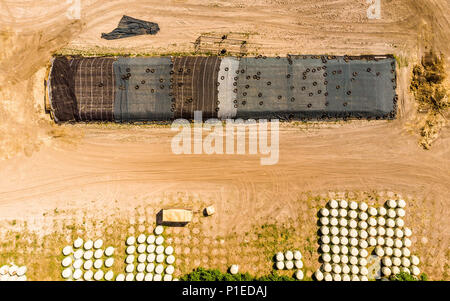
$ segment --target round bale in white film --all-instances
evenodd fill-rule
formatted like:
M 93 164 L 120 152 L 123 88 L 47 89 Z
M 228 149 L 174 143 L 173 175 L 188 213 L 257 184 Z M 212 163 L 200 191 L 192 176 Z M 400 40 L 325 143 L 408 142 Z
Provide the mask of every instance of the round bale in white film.
M 114 253 L 114 248 L 112 246 L 108 246 L 110 247 L 107 247 L 104 253 L 107 257 L 109 257 L 113 255 Z
M 303 280 L 304 276 L 303 272 L 300 270 L 298 270 L 295 274 L 297 280 Z
M 161 235 L 162 234 L 164 230 L 163 226 L 160 225 L 158 226 L 154 229 L 154 233 L 157 235 Z
M 131 246 L 135 244 L 136 240 L 134 236 L 129 236 L 126 241 L 126 245 Z
M 137 239 L 137 243 L 140 244 L 142 244 L 146 242 L 146 235 L 144 234 L 140 234 Z

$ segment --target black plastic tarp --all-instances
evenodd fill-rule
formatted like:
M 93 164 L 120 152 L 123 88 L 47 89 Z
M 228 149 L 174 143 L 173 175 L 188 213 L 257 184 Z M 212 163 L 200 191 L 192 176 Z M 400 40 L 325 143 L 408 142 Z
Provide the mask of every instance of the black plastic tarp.
M 112 31 L 113 32 L 107 33 L 102 33 L 102 38 L 108 40 L 118 39 L 140 35 L 148 34 L 153 35 L 157 33 L 160 29 L 157 23 L 150 22 L 137 19 L 124 15 L 120 21 L 117 28 Z

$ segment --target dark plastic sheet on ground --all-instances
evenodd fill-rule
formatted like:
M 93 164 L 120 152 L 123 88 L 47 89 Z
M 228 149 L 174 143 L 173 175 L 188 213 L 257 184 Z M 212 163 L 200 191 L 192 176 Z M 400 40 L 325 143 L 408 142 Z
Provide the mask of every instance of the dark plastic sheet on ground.
M 170 58 L 153 58 L 119 58 L 114 64 L 115 79 L 117 86 L 117 91 L 115 99 L 114 110 L 115 122 L 121 122 L 171 120 L 174 116 L 175 99 L 171 95 L 171 77 L 172 63 Z
M 56 57 L 53 62 L 51 72 L 49 76 L 49 90 L 51 107 L 55 121 L 57 122 L 78 121 L 78 113 L 73 77 L 73 73 L 68 60 L 66 57 Z
M 194 111 L 202 111 L 203 118 L 216 118 L 218 110 L 218 82 L 217 80 L 221 61 L 219 57 L 175 57 L 173 60 L 173 83 L 174 95 L 176 99 L 176 105 L 175 118 L 194 119 Z
M 113 121 L 113 102 L 116 89 L 113 74 L 113 65 L 115 58 L 95 57 L 93 58 L 75 58 L 70 61 L 70 65 L 73 75 L 74 87 L 78 112 L 77 111 L 78 119 L 82 121 Z
M 113 32 L 107 33 L 102 33 L 102 38 L 109 40 L 118 39 L 140 35 L 148 34 L 153 35 L 157 33 L 160 29 L 157 23 L 150 22 L 137 19 L 124 15 L 120 21 L 117 28 L 112 31 Z

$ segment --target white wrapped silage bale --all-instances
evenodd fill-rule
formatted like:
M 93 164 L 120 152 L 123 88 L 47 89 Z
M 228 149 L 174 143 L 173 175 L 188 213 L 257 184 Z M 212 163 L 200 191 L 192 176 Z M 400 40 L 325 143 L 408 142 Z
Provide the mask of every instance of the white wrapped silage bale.
M 72 246 L 67 246 L 63 248 L 62 253 L 65 256 L 67 256 L 73 253 L 73 250 Z
M 294 259 L 296 260 L 300 260 L 302 259 L 302 255 L 300 251 L 296 250 L 295 252 L 294 250 Z
M 349 204 L 349 208 L 353 210 L 359 209 L 358 208 L 358 203 L 354 201 L 351 201 Z
M 377 218 L 377 225 L 381 226 L 385 226 L 386 224 L 386 219 L 384 217 L 380 216 Z
M 69 279 L 72 275 L 72 270 L 71 268 L 67 268 L 63 270 L 61 274 L 64 279 Z
M 414 255 L 411 256 L 411 261 L 412 265 L 417 266 L 419 265 L 420 261 L 418 257 Z
M 153 244 L 151 244 L 147 246 L 146 251 L 147 254 L 151 254 L 155 252 L 156 248 L 157 247 Z
M 164 246 L 160 245 L 156 247 L 155 252 L 157 255 L 163 254 L 164 252 Z
M 72 258 L 70 257 L 65 257 L 62 261 L 62 263 L 61 263 L 63 267 L 69 267 L 72 263 Z
M 336 264 L 334 265 L 333 266 L 333 272 L 336 274 L 340 274 L 342 271 L 342 269 L 340 265 Z
M 368 214 L 371 216 L 376 216 L 378 214 L 377 209 L 373 207 L 369 207 L 368 210 Z
M 396 215 L 401 218 L 403 218 L 406 214 L 405 210 L 401 208 L 397 208 L 399 209 L 396 209 Z
M 165 254 L 168 255 L 172 255 L 174 251 L 174 250 L 172 246 L 169 246 L 165 248 Z
M 119 274 L 117 275 L 115 280 L 118 281 L 124 281 L 125 279 L 125 275 L 123 274 Z
M 400 268 L 397 266 L 393 266 L 391 267 L 392 275 L 396 275 L 400 273 Z
M 103 246 L 103 241 L 102 239 L 98 239 L 94 242 L 93 247 L 94 245 L 94 249 L 98 250 L 99 249 Z
M 349 262 L 349 257 L 346 255 L 341 255 L 340 258 L 341 263 L 346 264 L 350 263 Z
M 230 268 L 230 273 L 234 275 L 238 273 L 239 271 L 239 266 L 237 265 L 232 265 Z M 160 274 L 159 272 L 158 274 Z
M 93 247 L 93 241 L 91 240 L 89 240 L 85 242 L 84 245 L 84 249 L 87 251 L 92 249 Z
M 323 244 L 329 244 L 331 241 L 330 237 L 327 235 L 323 235 L 322 237 L 321 235 L 321 240 Z M 283 255 L 283 259 L 284 259 L 284 255 L 282 254 Z
M 348 224 L 348 226 L 352 229 L 353 229 L 357 228 L 358 224 L 356 221 L 357 220 L 350 220 Z
M 142 254 L 146 252 L 147 245 L 143 244 L 139 244 L 136 250 L 138 252 L 136 253 Z
M 139 263 L 136 268 L 136 270 L 138 273 L 142 273 L 144 272 L 146 268 L 146 264 L 142 263 Z
M 358 223 L 358 227 L 361 229 L 363 229 L 363 230 L 368 228 L 368 226 L 367 222 L 363 221 L 361 221 Z
M 282 252 L 278 252 L 276 255 L 276 261 L 279 262 L 284 261 L 284 254 Z M 325 243 L 323 238 L 328 236 L 322 236 L 322 242 Z M 326 239 L 325 240 L 326 242 Z
M 402 253 L 400 249 L 396 248 L 395 249 L 394 247 L 393 252 L 394 257 L 398 257 L 398 258 L 402 257 Z
M 331 275 L 333 276 L 333 281 L 342 281 L 342 278 L 340 274 L 335 274 Z
M 301 260 L 296 260 L 294 263 L 296 269 L 302 269 L 303 267 L 303 261 Z
M 285 266 L 283 261 L 278 261 L 276 264 L 276 268 L 279 270 L 283 270 Z
M 330 233 L 333 235 L 338 235 L 339 233 L 339 228 L 338 228 L 335 226 L 334 226 L 330 228 Z
M 330 208 L 336 209 L 337 207 L 338 209 L 339 203 L 335 200 L 330 200 L 328 204 Z
M 388 247 L 393 247 L 394 245 L 394 240 L 391 238 L 389 237 L 385 239 L 385 245 Z
M 402 247 L 402 255 L 405 257 L 410 257 L 411 254 L 409 248 L 404 247 L 403 249 Z
M 400 229 L 396 229 L 395 232 L 395 236 L 400 239 L 403 238 L 404 234 L 402 230 Z
M 145 254 L 140 254 L 137 258 L 137 262 L 140 263 L 145 263 L 147 259 L 147 255 Z
M 74 259 L 80 259 L 82 258 L 84 253 L 82 249 L 77 249 L 79 250 L 75 251 L 73 255 Z
M 347 217 L 348 213 L 349 212 L 345 209 L 342 209 L 342 207 L 339 211 L 339 215 L 342 219 L 343 218 Z
M 330 214 L 329 210 L 327 208 L 324 208 L 320 209 L 320 215 L 323 217 L 328 217 Z
M 169 264 L 173 264 L 175 261 L 175 256 L 171 255 L 169 255 L 168 257 L 167 255 L 166 262 Z
M 384 217 L 387 213 L 387 211 L 385 207 L 379 207 L 378 210 L 378 215 L 382 217 L 383 215 Z
M 324 277 L 323 273 L 319 270 L 317 270 L 314 274 L 316 280 L 319 281 L 323 281 Z
M 330 212 L 330 216 L 333 217 L 337 217 L 339 216 L 339 212 L 338 209 L 331 209 Z
M 109 271 L 105 273 L 104 278 L 106 281 L 112 281 L 112 280 L 114 276 L 114 275 L 113 271 Z
M 92 258 L 94 254 L 92 250 L 89 250 L 85 252 L 83 256 L 84 260 L 88 260 L 92 259 Z
M 155 243 L 157 245 L 162 245 L 164 241 L 164 237 L 162 236 L 158 236 L 157 238 L 156 236 Z
M 403 243 L 401 239 L 397 238 L 394 240 L 394 246 L 399 249 L 403 247 Z
M 339 222 L 337 218 L 333 217 L 330 219 L 330 225 L 335 226 L 337 226 Z
M 340 253 L 344 255 L 347 255 L 349 252 L 349 250 L 347 246 L 343 245 L 341 245 L 340 249 Z
M 74 280 L 77 280 L 81 278 L 83 274 L 82 270 L 80 269 L 75 269 L 72 276 Z
M 348 213 L 348 217 L 351 219 L 356 219 L 358 216 L 358 214 L 356 210 L 349 210 Z
M 83 264 L 83 260 L 82 259 L 78 259 L 74 261 L 73 266 L 75 269 L 81 269 L 81 268 Z
M 94 257 L 95 259 L 99 259 L 102 258 L 104 251 L 101 249 L 97 249 L 94 253 Z
M 163 278 L 163 281 L 172 281 L 173 277 L 171 276 L 173 275 L 165 274 Z
M 368 206 L 365 202 L 361 202 L 360 204 L 359 202 L 359 210 L 362 211 L 367 211 L 368 207 Z
M 351 265 L 351 273 L 356 275 L 359 274 L 359 267 L 356 265 Z
M 390 208 L 396 208 L 397 206 L 397 202 L 394 200 L 388 200 L 386 203 L 387 207 Z
M 346 246 L 349 244 L 349 238 L 348 240 L 347 236 L 342 236 L 340 239 L 340 244 Z
M 112 267 L 113 263 L 114 265 L 114 258 L 107 258 L 104 263 L 106 265 L 104 266 L 108 268 Z
M 135 244 L 136 240 L 134 236 L 129 236 L 126 241 L 126 245 L 131 246 Z
M 362 257 L 358 259 L 358 264 L 362 267 L 368 266 L 367 265 L 367 260 L 366 258 L 362 258 Z
M 411 266 L 411 270 L 410 268 L 412 274 L 415 276 L 419 276 L 420 274 L 420 269 L 416 266 Z
M 375 227 L 373 226 L 377 226 L 377 219 L 373 217 L 370 217 L 367 222 L 369 225 L 370 226 Z
M 359 233 L 359 237 L 362 239 L 367 239 L 368 235 L 367 231 L 365 230 L 360 230 Z
M 387 215 L 388 217 L 393 219 L 396 218 L 396 211 L 393 209 L 388 209 L 387 211 Z
M 347 227 L 348 225 L 348 220 L 345 218 L 340 218 L 339 221 L 339 226 L 343 227 Z
M 289 260 L 285 262 L 285 266 L 287 270 L 292 270 L 294 268 L 294 264 L 293 261 Z
M 360 281 L 360 279 L 358 275 L 353 275 L 351 281 Z
M 135 256 L 133 255 L 127 255 L 125 261 L 127 264 L 130 264 L 134 262 L 135 260 Z
M 156 257 L 156 262 L 159 263 L 163 263 L 165 258 L 164 254 L 158 254 Z
M 287 261 L 291 261 L 293 258 L 293 252 L 289 250 L 285 252 L 285 258 Z
M 392 260 L 393 267 L 394 266 L 401 266 L 401 259 L 397 257 L 393 257 Z
M 155 269 L 155 273 L 158 274 L 162 274 L 164 270 L 164 266 L 161 264 L 157 264 L 159 265 L 156 265 Z M 232 267 L 235 266 L 234 264 Z
M 375 248 L 375 252 L 377 256 L 382 257 L 383 257 L 385 253 L 384 254 L 384 249 L 381 247 L 379 246 Z
M 324 273 L 324 281 L 333 281 L 333 278 L 331 274 L 329 273 Z
M 153 277 L 153 281 L 161 281 L 162 280 L 162 276 L 159 274 L 155 274 Z
M 360 269 L 360 275 L 365 276 L 369 275 L 368 274 L 368 269 L 364 266 L 363 265 Z
M 108 257 L 112 256 L 114 253 L 114 248 L 111 246 L 110 246 L 106 248 L 104 254 Z
M 367 213 L 363 211 L 364 212 L 360 212 L 358 215 L 359 220 L 364 221 L 366 221 L 368 219 L 368 215 Z
M 144 244 L 146 242 L 146 238 L 147 238 L 145 234 L 140 234 L 137 238 L 137 243 L 140 244 Z
M 135 268 L 134 264 L 127 264 L 125 268 L 126 273 L 134 273 L 132 272 L 136 269 Z
M 339 234 L 343 237 L 344 237 L 348 236 L 349 232 L 347 228 L 343 227 L 341 227 L 339 231 Z
M 74 242 L 73 246 L 74 246 L 75 249 L 78 249 L 82 247 L 83 245 L 83 239 L 81 238 L 77 238 Z
M 322 266 L 323 271 L 326 273 L 330 273 L 332 270 L 332 265 L 329 263 L 324 263 Z
M 386 231 L 386 236 L 389 238 L 393 237 L 395 233 L 394 232 L 393 228 L 387 228 Z
M 153 274 L 151 273 L 147 273 L 145 276 L 144 280 L 147 281 L 153 281 Z
M 147 244 L 154 244 L 156 239 L 156 236 L 152 234 L 148 236 L 146 240 Z
M 336 245 L 340 243 L 340 240 L 338 236 L 332 236 L 331 239 L 331 243 Z
M 405 208 L 406 207 L 406 203 L 403 199 L 399 199 L 397 203 L 397 207 L 401 208 Z
M 83 265 L 84 270 L 88 270 L 92 269 L 93 265 L 93 261 L 91 260 L 87 260 L 89 261 L 85 261 Z
M 361 249 L 359 253 L 360 253 L 360 257 L 365 258 L 369 257 L 367 256 L 369 255 L 367 250 L 365 249 Z
M 134 281 L 135 277 L 133 273 L 127 273 L 125 279 L 125 281 Z
M 326 253 L 322 254 L 322 260 L 325 262 L 330 262 L 331 260 L 331 255 L 329 253 Z M 278 269 L 278 266 L 277 267 Z M 284 266 L 283 267 L 284 269 Z
M 155 235 L 160 235 L 162 234 L 164 230 L 163 226 L 159 225 L 160 226 L 157 226 L 154 230 Z
M 339 245 L 332 245 L 331 250 L 332 253 L 334 254 L 338 254 L 340 253 L 340 249 Z
M 133 244 L 132 246 L 128 246 L 126 249 L 126 254 L 131 255 L 135 253 L 136 249 L 136 248 Z
M 392 273 L 390 268 L 385 266 L 386 267 L 382 267 L 382 274 L 385 276 L 390 276 Z
M 327 217 L 321 217 L 320 220 L 321 225 L 325 226 L 329 225 L 329 218 Z
M 349 240 L 349 244 L 354 247 L 358 246 L 359 242 L 360 241 L 356 238 L 352 238 Z
M 390 247 L 386 247 L 384 248 L 385 256 L 392 256 L 393 254 L 393 249 Z
M 322 253 L 329 253 L 331 249 L 330 250 L 330 245 L 326 244 L 322 244 L 320 247 Z
M 359 246 L 361 249 L 365 249 L 368 248 L 368 242 L 365 240 L 359 240 Z
M 401 218 L 396 218 L 395 223 L 396 226 L 400 228 L 402 228 L 404 225 L 404 220 Z
M 98 281 L 102 280 L 104 276 L 104 272 L 102 270 L 98 270 L 94 275 L 94 279 L 97 281 Z
M 155 269 L 155 265 L 154 263 L 150 263 L 148 264 L 147 264 L 146 268 L 146 272 L 148 273 L 152 273 Z
M 411 263 L 409 259 L 405 257 L 403 257 L 402 260 L 402 266 L 405 267 L 410 267 L 411 265 Z
M 332 262 L 336 264 L 340 263 L 340 259 L 341 259 L 340 255 L 336 254 L 332 256 Z
M 358 232 L 356 229 L 351 229 L 349 232 L 349 236 L 352 238 L 357 238 L 359 233 Z

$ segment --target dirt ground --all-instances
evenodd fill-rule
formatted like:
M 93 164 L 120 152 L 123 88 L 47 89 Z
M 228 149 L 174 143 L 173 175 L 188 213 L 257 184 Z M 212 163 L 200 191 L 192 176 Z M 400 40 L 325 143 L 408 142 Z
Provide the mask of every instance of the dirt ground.
M 414 232 L 413 250 L 422 260 L 421 268 L 434 280 L 449 279 L 449 249 L 450 131 L 445 127 L 430 151 L 418 147 L 418 129 L 423 118 L 416 113 L 414 101 L 408 90 L 411 66 L 419 60 L 424 50 L 432 46 L 449 57 L 450 6 L 446 0 L 425 1 L 383 0 L 381 20 L 368 20 L 366 0 L 306 1 L 82 1 L 81 20 L 70 20 L 65 15 L 67 4 L 63 1 L 22 1 L 0 0 L 0 158 L 0 217 L 2 221 L 3 261 L 15 256 L 17 261 L 23 261 L 27 252 L 13 255 L 19 239 L 15 235 L 27 229 L 44 236 L 56 231 L 62 232 L 57 242 L 70 241 L 70 235 L 114 235 L 107 231 L 115 221 L 124 219 L 122 232 L 112 241 L 116 243 L 128 233 L 140 230 L 138 225 L 126 227 L 138 215 L 151 220 L 162 207 L 181 206 L 200 210 L 204 205 L 215 204 L 219 214 L 210 219 L 198 217 L 187 229 L 172 229 L 177 254 L 185 256 L 178 272 L 183 273 L 197 266 L 226 268 L 230 264 L 241 261 L 242 269 L 258 274 L 268 273 L 270 262 L 256 259 L 260 255 L 269 256 L 277 247 L 272 238 L 286 229 L 293 237 L 279 245 L 299 248 L 306 254 L 305 265 L 313 270 L 318 267 L 315 237 L 317 211 L 330 197 L 345 197 L 381 205 L 386 198 L 398 195 L 408 200 L 407 224 Z M 259 156 L 175 155 L 169 150 L 173 134 L 168 127 L 102 124 L 54 125 L 43 112 L 43 103 L 45 68 L 54 52 L 109 53 L 145 53 L 149 54 L 191 52 L 196 38 L 206 32 L 244 32 L 250 34 L 250 52 L 269 55 L 302 54 L 394 54 L 404 62 L 398 72 L 399 116 L 396 121 L 363 121 L 320 123 L 283 124 L 280 133 L 280 160 L 276 166 L 260 166 Z M 113 30 L 123 14 L 159 23 L 161 30 L 157 35 L 110 41 L 100 39 L 101 33 Z M 210 243 L 214 245 L 212 258 L 200 263 L 196 254 L 207 251 Z M 83 230 L 64 232 L 63 225 L 84 225 Z M 279 228 L 269 233 L 259 233 L 263 224 Z M 32 275 L 38 275 L 43 268 L 36 266 Z M 44 270 L 46 280 L 56 275 Z M 40 247 L 41 256 L 53 257 Z M 243 260 L 235 254 L 246 254 Z

